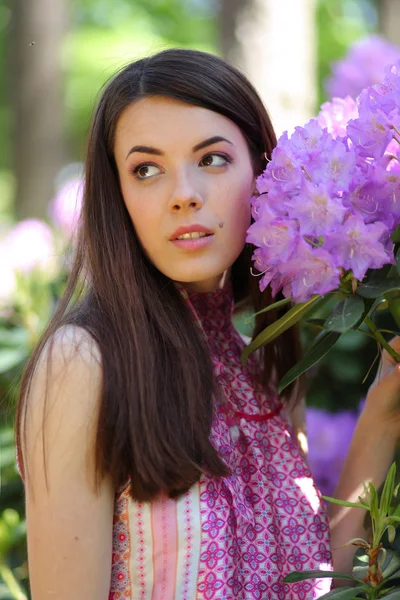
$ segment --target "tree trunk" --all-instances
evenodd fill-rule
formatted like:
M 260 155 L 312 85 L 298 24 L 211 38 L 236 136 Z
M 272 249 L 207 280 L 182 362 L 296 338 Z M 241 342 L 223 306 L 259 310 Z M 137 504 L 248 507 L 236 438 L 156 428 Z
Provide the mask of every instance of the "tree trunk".
M 399 0 L 378 0 L 377 5 L 379 18 L 380 30 L 389 41 L 400 46 L 400 5 Z
M 63 100 L 61 50 L 66 27 L 67 15 L 67 0 L 13 0 L 13 32 L 11 36 L 12 73 L 10 79 L 14 124 L 13 146 L 16 189 L 15 211 L 18 218 L 38 217 L 44 219 L 47 215 L 47 207 L 54 193 L 55 177 L 62 165 L 64 157 L 63 142 Z
M 269 112 L 278 135 L 285 130 L 293 130 L 294 126 L 303 124 L 311 117 L 315 115 L 316 105 L 316 41 L 315 0 L 220 0 L 220 46 L 222 55 L 246 74 L 255 86 Z

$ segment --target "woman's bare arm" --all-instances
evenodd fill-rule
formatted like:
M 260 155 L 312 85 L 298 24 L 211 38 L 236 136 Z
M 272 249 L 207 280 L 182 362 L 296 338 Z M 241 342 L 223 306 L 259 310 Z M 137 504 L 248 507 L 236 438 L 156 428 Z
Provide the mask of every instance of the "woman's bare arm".
M 28 402 L 26 429 L 26 446 L 23 452 L 25 469 L 28 557 L 32 600 L 108 600 L 111 570 L 114 491 L 109 480 L 105 478 L 96 494 L 94 480 L 94 446 L 102 373 L 98 352 L 90 338 L 82 329 L 66 327 L 55 339 L 50 372 L 46 373 L 47 352 L 36 369 Z M 44 398 L 47 393 L 44 424 L 45 438 L 45 458 L 42 445 Z M 46 484 L 44 463 L 47 471 Z
M 357 424 L 341 476 L 334 497 L 351 502 L 358 502 L 358 496 L 363 496 L 362 482 L 372 482 L 377 489 L 382 484 L 393 460 L 397 444 L 400 438 L 400 366 L 394 362 L 391 356 L 385 351 L 382 358 L 381 365 L 374 383 L 368 393 L 364 410 Z M 367 537 L 363 525 L 366 512 L 358 508 L 347 508 L 330 503 L 329 509 L 334 565 L 335 570 L 342 572 L 350 572 L 352 567 L 352 558 L 356 549 L 352 546 L 343 549 L 340 547 L 354 537 Z M 396 337 L 390 344 L 400 353 L 400 338 Z

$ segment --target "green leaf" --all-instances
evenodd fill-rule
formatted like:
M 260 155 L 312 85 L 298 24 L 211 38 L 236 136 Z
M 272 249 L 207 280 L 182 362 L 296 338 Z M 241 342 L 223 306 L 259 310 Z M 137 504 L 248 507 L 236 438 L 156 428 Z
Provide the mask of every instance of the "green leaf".
M 331 331 L 343 333 L 349 330 L 359 322 L 364 312 L 364 301 L 360 296 L 355 295 L 348 296 L 336 306 L 331 315 L 326 321 L 325 328 L 327 331 Z
M 377 298 L 383 294 L 390 291 L 400 291 L 400 277 L 391 277 L 379 282 L 380 281 L 363 284 L 360 284 L 357 289 L 357 294 L 364 298 L 368 298 L 372 299 Z
M 320 600 L 352 600 L 357 598 L 359 593 L 364 592 L 368 589 L 366 586 L 360 587 L 359 588 L 352 586 L 341 586 L 343 587 L 336 588 L 320 597 Z
M 400 242 L 400 226 L 398 226 L 393 233 L 392 232 L 391 238 L 394 243 L 396 243 Z
M 386 600 L 388 599 L 391 600 L 399 600 L 400 595 L 400 591 L 398 587 L 397 589 L 395 589 L 388 594 L 384 596 L 380 596 Z M 322 598 L 324 598 L 323 596 Z
M 359 496 L 358 495 L 358 499 L 363 506 L 368 510 L 369 510 L 369 504 L 363 497 Z
M 292 302 L 293 302 L 293 298 L 285 298 L 281 300 L 273 303 L 264 308 L 256 313 L 251 316 L 254 317 L 260 314 L 274 310 Z
M 365 547 L 369 545 L 368 544 L 367 541 L 362 538 L 356 537 L 351 539 L 341 546 L 342 548 L 347 547 L 354 544 L 356 542 L 362 542 Z
M 387 529 L 388 539 L 390 543 L 393 543 L 394 540 L 396 535 L 396 531 L 393 525 L 389 525 Z
M 367 507 L 360 503 L 357 503 L 349 502 L 333 498 L 326 496 L 323 495 L 322 498 L 327 501 L 336 504 L 347 507 L 356 508 L 361 508 L 367 511 Z
M 397 463 L 393 462 L 387 475 L 382 492 L 381 496 L 380 505 L 380 512 L 382 516 L 386 516 L 389 511 L 391 501 L 393 497 L 396 473 L 396 464 Z
M 270 342 L 294 325 L 306 314 L 321 297 L 318 295 L 304 303 L 293 306 L 285 315 L 269 326 L 260 333 L 244 350 L 242 354 L 241 359 L 244 364 L 251 353 Z
M 390 550 L 387 550 L 387 554 L 389 555 L 389 560 L 383 570 L 382 574 L 384 579 L 388 579 L 398 572 L 400 568 L 400 555 L 398 551 L 394 552 Z
M 378 521 L 379 517 L 379 507 L 378 496 L 376 490 L 374 486 L 370 481 L 368 485 L 369 490 L 370 500 L 370 511 L 371 519 L 376 522 Z
M 283 580 L 286 583 L 293 583 L 309 579 L 331 578 L 335 579 L 344 579 L 348 580 L 357 581 L 352 575 L 347 574 L 338 572 L 334 572 L 318 570 L 309 570 L 307 571 L 296 571 L 288 574 Z
M 400 296 L 399 292 L 396 291 L 392 292 L 388 292 L 384 295 L 387 302 L 387 307 L 396 323 L 397 327 L 400 327 Z
M 324 329 L 325 323 L 326 323 L 326 319 L 320 318 L 310 318 L 308 319 L 304 319 L 302 320 L 302 324 L 311 325 L 309 326 L 315 327 L 319 329 Z
M 396 259 L 396 264 L 391 266 L 391 267 L 388 272 L 388 277 L 396 276 L 396 274 L 400 274 L 400 247 L 398 247 L 395 257 Z M 397 237 L 400 233 L 400 228 L 397 228 L 393 235 L 395 235 L 397 230 Z M 392 240 L 394 241 L 393 238 L 392 236 Z M 399 238 L 398 243 L 400 240 Z
M 311 348 L 306 353 L 303 358 L 286 373 L 279 383 L 278 390 L 279 394 L 297 378 L 309 369 L 327 354 L 331 348 L 335 345 L 341 335 L 340 333 L 323 331 L 317 336 L 315 341 Z

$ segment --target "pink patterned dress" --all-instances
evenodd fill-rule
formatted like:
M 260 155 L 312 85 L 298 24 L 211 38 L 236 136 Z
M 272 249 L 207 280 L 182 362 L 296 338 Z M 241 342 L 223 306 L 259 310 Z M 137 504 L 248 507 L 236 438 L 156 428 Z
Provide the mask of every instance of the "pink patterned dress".
M 282 582 L 284 576 L 294 570 L 321 569 L 330 570 L 331 560 L 328 523 L 320 498 L 296 440 L 293 436 L 276 394 L 266 395 L 255 379 L 256 361 L 251 359 L 244 368 L 239 357 L 245 345 L 231 323 L 232 296 L 229 288 L 211 293 L 186 295 L 208 341 L 217 380 L 224 393 L 224 402 L 217 406 L 211 435 L 213 443 L 231 470 L 231 475 L 221 479 L 205 476 L 182 497 L 177 500 L 162 498 L 151 503 L 134 503 L 129 496 L 129 484 L 116 495 L 113 531 L 112 577 L 109 600 L 215 600 L 307 600 L 320 597 L 330 589 L 330 579 L 311 580 L 289 585 Z

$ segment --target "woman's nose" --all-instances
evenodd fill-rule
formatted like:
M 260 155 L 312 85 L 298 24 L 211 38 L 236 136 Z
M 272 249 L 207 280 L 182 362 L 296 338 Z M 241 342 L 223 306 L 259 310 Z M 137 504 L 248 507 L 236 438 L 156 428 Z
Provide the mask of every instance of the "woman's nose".
M 190 209 L 193 210 L 197 210 L 202 207 L 204 203 L 202 195 L 193 183 L 186 177 L 179 179 L 171 196 L 169 204 L 169 210 L 173 212 L 177 212 Z

